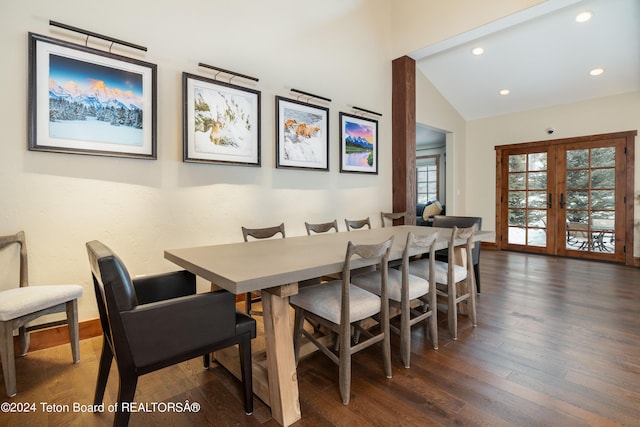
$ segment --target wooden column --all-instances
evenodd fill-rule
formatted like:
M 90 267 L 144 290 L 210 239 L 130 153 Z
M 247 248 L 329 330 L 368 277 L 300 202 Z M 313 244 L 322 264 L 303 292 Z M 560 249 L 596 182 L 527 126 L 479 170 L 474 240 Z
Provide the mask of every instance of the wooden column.
M 415 60 L 407 56 L 403 56 L 392 61 L 392 163 L 393 173 L 392 180 L 393 190 L 392 203 L 394 212 L 407 211 L 407 224 L 415 224 L 416 208 L 416 166 L 415 162 L 416 144 L 416 82 L 415 78 L 416 66 Z

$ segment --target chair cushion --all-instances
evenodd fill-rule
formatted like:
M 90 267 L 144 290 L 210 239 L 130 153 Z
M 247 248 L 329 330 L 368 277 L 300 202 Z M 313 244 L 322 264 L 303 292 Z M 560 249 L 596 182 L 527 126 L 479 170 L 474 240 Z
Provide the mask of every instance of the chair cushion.
M 336 324 L 340 324 L 341 310 L 342 281 L 334 281 L 323 284 L 300 289 L 299 293 L 290 297 L 290 303 L 307 311 L 315 314 Z M 379 297 L 359 287 L 350 284 L 350 323 L 358 321 L 374 315 L 380 311 L 381 302 Z
M 375 272 L 365 273 L 354 276 L 351 280 L 353 284 L 377 295 L 381 295 L 381 277 L 380 272 Z M 392 267 L 388 272 L 387 290 L 389 299 L 394 301 L 401 302 L 402 272 Z M 410 301 L 416 299 L 428 293 L 429 289 L 429 284 L 426 279 L 410 274 L 408 275 L 409 297 Z
M 37 311 L 48 308 L 76 299 L 82 295 L 84 289 L 79 285 L 47 285 L 45 286 L 33 286 L 16 288 L 0 292 L 0 321 L 5 321 L 12 320 Z
M 410 262 L 409 267 L 410 274 L 425 278 L 429 278 L 430 269 L 428 257 Z M 435 282 L 443 284 L 447 284 L 448 263 L 440 261 L 435 261 Z M 467 270 L 464 266 L 454 265 L 453 270 L 454 280 L 456 283 L 466 279 L 467 275 Z

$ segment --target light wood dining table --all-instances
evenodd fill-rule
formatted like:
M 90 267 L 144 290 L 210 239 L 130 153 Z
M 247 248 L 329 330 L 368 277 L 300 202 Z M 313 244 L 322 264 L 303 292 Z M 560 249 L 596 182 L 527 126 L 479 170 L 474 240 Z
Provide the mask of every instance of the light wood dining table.
M 299 282 L 341 272 L 348 242 L 353 241 L 360 244 L 379 243 L 393 236 L 394 240 L 389 260 L 401 260 L 408 231 L 421 236 L 439 231 L 438 249 L 445 249 L 452 229 L 417 226 L 396 226 L 390 227 L 274 239 L 166 250 L 164 258 L 236 295 L 261 290 L 263 307 L 266 358 L 259 360 L 254 357 L 254 393 L 270 407 L 274 420 L 287 427 L 301 418 L 297 377 L 293 346 L 292 330 L 290 324 L 289 296 L 297 294 Z M 491 231 L 477 231 L 475 241 L 491 239 L 496 235 Z M 255 363 L 266 363 L 266 376 L 256 376 Z M 365 267 L 373 263 L 360 259 L 353 259 L 352 268 Z M 228 367 L 233 373 L 234 367 Z

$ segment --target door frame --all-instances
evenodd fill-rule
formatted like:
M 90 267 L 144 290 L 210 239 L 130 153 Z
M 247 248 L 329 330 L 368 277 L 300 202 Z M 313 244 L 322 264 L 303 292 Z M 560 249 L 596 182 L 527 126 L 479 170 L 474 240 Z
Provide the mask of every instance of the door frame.
M 635 137 L 638 131 L 629 131 L 550 140 L 495 146 L 496 154 L 496 195 L 495 199 L 496 213 L 495 217 L 496 245 L 498 250 L 502 250 L 507 243 L 501 232 L 503 224 L 503 204 L 501 199 L 503 187 L 502 170 L 503 151 L 511 149 L 524 149 L 536 147 L 540 149 L 553 145 L 561 145 L 609 139 L 625 138 L 625 151 L 626 172 L 624 194 L 624 207 L 622 211 L 624 227 L 624 264 L 634 266 L 634 192 Z

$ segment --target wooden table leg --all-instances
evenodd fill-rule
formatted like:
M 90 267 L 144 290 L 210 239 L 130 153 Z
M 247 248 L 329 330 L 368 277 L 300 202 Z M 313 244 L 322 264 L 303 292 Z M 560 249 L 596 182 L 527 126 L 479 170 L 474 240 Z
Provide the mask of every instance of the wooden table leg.
M 290 326 L 289 295 L 276 295 L 271 292 L 262 290 L 262 300 L 264 319 L 265 341 L 269 388 L 269 401 L 273 418 L 283 426 L 289 426 L 301 418 L 297 377 L 293 346 L 292 331 Z

